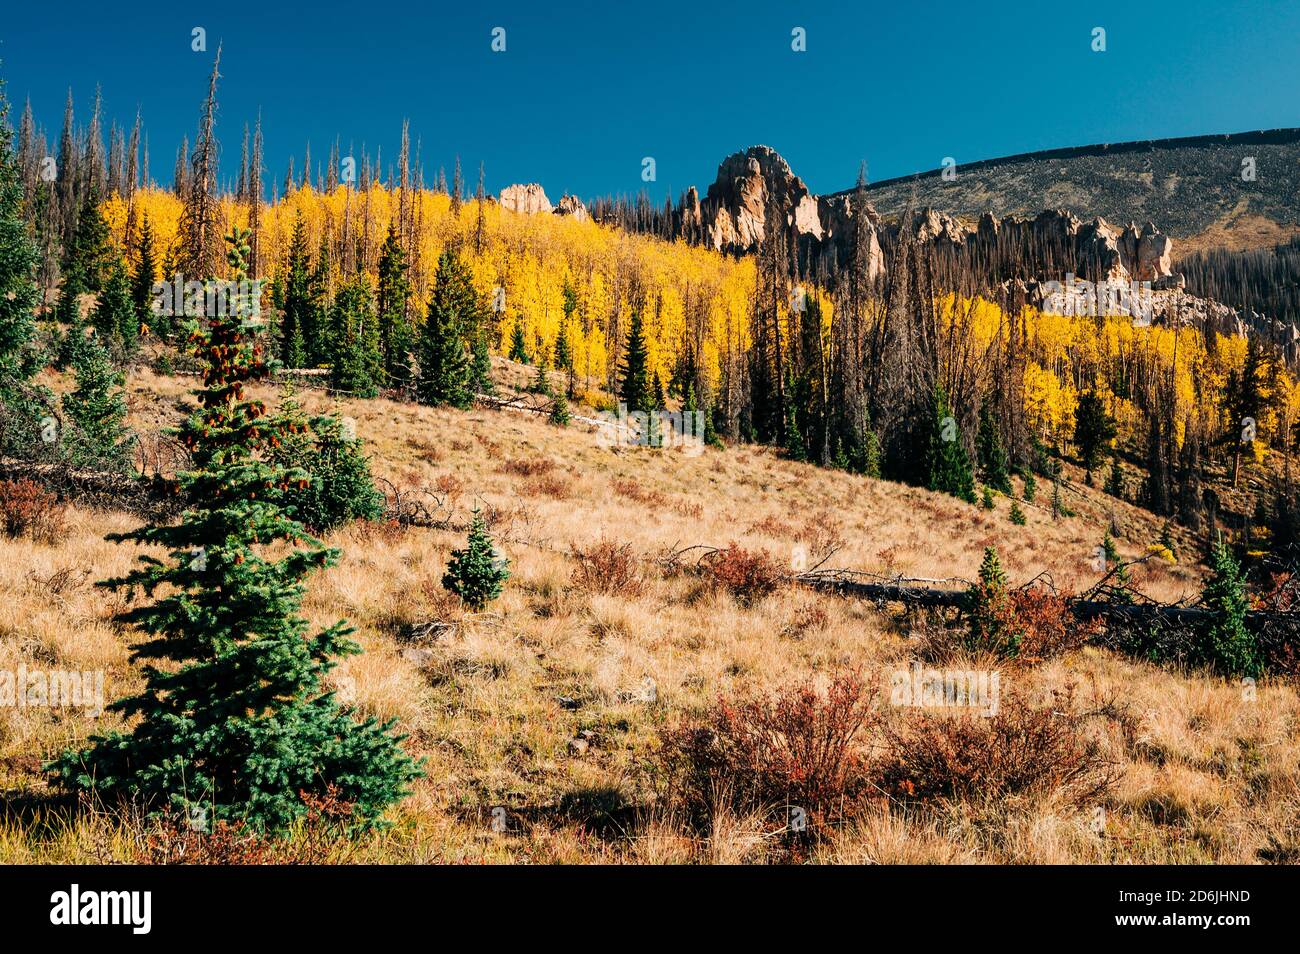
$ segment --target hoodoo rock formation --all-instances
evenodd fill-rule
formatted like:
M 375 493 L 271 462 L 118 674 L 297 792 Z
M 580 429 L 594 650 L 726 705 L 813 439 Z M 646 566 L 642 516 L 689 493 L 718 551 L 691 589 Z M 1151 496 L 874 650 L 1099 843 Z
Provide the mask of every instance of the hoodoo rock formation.
M 536 183 L 516 184 L 508 186 L 501 191 L 499 200 L 502 207 L 511 211 L 531 214 L 552 212 L 553 208 L 542 186 Z
M 844 243 L 852 236 L 855 204 L 851 192 L 816 197 L 777 152 L 766 146 L 755 146 L 724 159 L 702 202 L 693 186 L 685 193 L 679 212 L 683 234 L 694 234 L 714 250 L 743 253 L 755 251 L 763 242 L 773 217 L 795 233 L 803 244 Z M 913 213 L 910 220 L 913 237 L 923 243 L 969 246 L 975 253 L 991 253 L 997 246 L 1025 248 L 1048 247 L 1069 252 L 1095 280 L 1151 282 L 1155 287 L 1172 287 L 1180 283 L 1172 268 L 1172 241 L 1152 224 L 1116 227 L 1099 218 L 1086 223 L 1067 210 L 1050 210 L 1030 219 L 997 217 L 987 213 L 971 225 L 951 215 L 928 208 Z M 869 205 L 864 205 L 873 271 L 884 270 L 881 237 L 896 238 L 900 221 L 884 222 Z

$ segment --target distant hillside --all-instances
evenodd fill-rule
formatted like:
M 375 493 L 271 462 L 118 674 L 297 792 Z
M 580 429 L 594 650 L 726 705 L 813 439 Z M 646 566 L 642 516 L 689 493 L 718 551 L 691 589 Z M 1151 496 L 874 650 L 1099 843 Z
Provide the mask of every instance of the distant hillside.
M 1099 216 L 1115 222 L 1150 220 L 1176 239 L 1180 256 L 1208 247 L 1255 248 L 1278 244 L 1300 231 L 1300 129 L 1292 128 L 1232 134 L 1066 148 L 961 164 L 959 156 L 956 181 L 944 181 L 939 170 L 875 183 L 869 187 L 872 204 L 884 215 L 900 212 L 910 202 L 972 219 L 987 211 L 999 216 L 1032 216 L 1045 209 L 1064 208 L 1087 220 Z M 1254 157 L 1255 181 L 1242 180 L 1243 158 Z

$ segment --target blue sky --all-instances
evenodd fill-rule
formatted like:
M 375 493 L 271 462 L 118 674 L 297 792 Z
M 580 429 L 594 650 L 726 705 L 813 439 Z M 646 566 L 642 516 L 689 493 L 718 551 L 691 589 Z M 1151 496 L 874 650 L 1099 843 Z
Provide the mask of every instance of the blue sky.
M 314 164 L 324 159 L 335 136 L 395 158 L 404 116 L 421 142 L 428 180 L 459 154 L 470 181 L 482 160 L 491 192 L 516 181 L 541 181 L 553 200 L 567 190 L 586 197 L 639 191 L 643 156 L 655 157 L 658 179 L 647 186 L 657 201 L 690 185 L 708 186 L 723 156 L 757 142 L 774 146 L 817 193 L 847 188 L 865 158 L 873 181 L 936 167 L 946 155 L 963 162 L 1043 148 L 1300 125 L 1300 5 L 1294 2 L 910 3 L 677 3 L 424 3 L 198 4 L 136 0 L 129 4 L 9 4 L 0 22 L 0 68 L 16 115 L 29 95 L 38 120 L 56 137 L 68 86 L 84 122 L 98 82 L 108 115 L 128 126 L 139 106 L 149 132 L 153 177 L 168 182 L 180 136 L 194 133 L 213 49 L 223 43 L 219 127 L 225 177 L 236 174 L 243 123 L 263 114 L 268 182 L 282 180 L 287 159 L 311 141 Z M 208 53 L 191 52 L 192 27 L 207 29 Z M 1091 51 L 1093 27 L 1106 29 L 1106 52 Z M 506 52 L 491 51 L 492 29 L 506 29 Z M 793 28 L 806 29 L 807 51 L 791 50 Z

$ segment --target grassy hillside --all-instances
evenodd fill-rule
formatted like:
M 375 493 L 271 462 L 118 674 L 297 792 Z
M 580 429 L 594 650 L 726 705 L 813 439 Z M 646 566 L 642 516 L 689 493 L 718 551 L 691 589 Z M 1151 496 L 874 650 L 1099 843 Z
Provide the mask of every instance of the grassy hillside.
M 1287 240 L 1300 228 L 1300 210 L 1296 198 L 1300 184 L 1300 130 L 1288 129 L 1235 134 L 1069 148 L 966 163 L 956 155 L 958 179 L 945 182 L 937 171 L 876 183 L 870 187 L 871 200 L 882 213 L 896 214 L 910 202 L 974 219 L 987 210 L 999 215 L 1033 216 L 1045 209 L 1064 208 L 1087 220 L 1100 215 L 1112 222 L 1151 221 L 1178 240 L 1175 252 L 1180 255 L 1212 247 L 1235 249 L 1268 247 Z M 1243 181 L 1243 159 L 1254 160 L 1254 179 Z
M 1264 683 L 1253 696 L 1234 682 L 1164 669 L 1088 647 L 1038 662 L 999 663 L 943 649 L 933 620 L 786 584 L 749 599 L 670 554 L 695 545 L 765 550 L 780 568 L 799 561 L 916 577 L 973 579 L 984 547 L 997 546 L 1014 584 L 1047 570 L 1060 588 L 1081 589 L 1098 576 L 1090 563 L 1114 507 L 1122 555 L 1142 554 L 1160 529 L 1151 516 L 1069 481 L 1066 499 L 1077 516 L 1053 521 L 1042 487 L 1023 528 L 1011 524 L 1005 497 L 989 512 L 931 492 L 788 461 L 755 446 L 701 452 L 603 447 L 589 426 L 552 427 L 543 416 L 507 410 L 440 411 L 381 399 L 341 401 L 336 411 L 353 419 L 388 490 L 425 503 L 435 526 L 356 523 L 329 538 L 344 551 L 340 564 L 312 581 L 305 608 L 313 625 L 349 618 L 366 652 L 345 662 L 332 676 L 341 696 L 365 713 L 396 718 L 409 750 L 426 759 L 426 777 L 393 812 L 390 831 L 325 852 L 334 861 L 765 861 L 793 857 L 854 862 L 1251 862 L 1293 857 L 1300 847 L 1299 699 L 1292 685 Z M 1002 799 L 969 794 L 905 797 L 896 788 L 869 793 L 821 841 L 790 841 L 780 811 L 717 812 L 706 827 L 691 823 L 663 796 L 660 745 L 683 722 L 694 724 L 715 700 L 857 672 L 875 692 L 869 750 L 898 757 L 890 736 L 916 726 L 917 711 L 890 705 L 890 677 L 917 658 L 942 668 L 999 668 L 1007 710 L 1015 697 L 1055 715 L 1054 730 L 1091 747 L 1112 781 L 1103 794 L 1081 804 L 1055 783 Z M 109 622 L 121 599 L 92 584 L 126 570 L 135 553 L 101 538 L 139 522 L 134 515 L 73 507 L 56 543 L 0 537 L 0 667 L 106 668 L 110 700 L 139 685 L 126 651 L 134 636 Z M 74 814 L 48 797 L 40 760 L 117 721 L 58 709 L 0 708 L 0 862 L 123 860 L 156 854 L 147 823 L 110 811 Z M 467 613 L 439 584 L 450 550 L 462 543 L 472 507 L 482 508 L 514 571 L 502 597 L 481 613 Z M 147 436 L 178 416 L 193 381 L 141 372 L 129 380 L 132 424 Z M 1136 569 L 1136 586 L 1166 601 L 1197 590 L 1201 570 L 1154 560 Z M 533 372 L 497 359 L 497 380 L 523 384 Z M 318 391 L 304 394 L 309 410 L 334 404 Z

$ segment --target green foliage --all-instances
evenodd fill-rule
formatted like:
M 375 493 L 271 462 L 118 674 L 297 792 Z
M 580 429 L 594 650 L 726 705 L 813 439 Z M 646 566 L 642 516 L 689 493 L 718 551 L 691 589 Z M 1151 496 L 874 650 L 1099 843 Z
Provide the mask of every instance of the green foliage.
M 518 318 L 515 323 L 512 334 L 511 345 L 508 355 L 511 360 L 528 365 L 531 361 L 526 346 L 522 318 Z
M 495 387 L 491 373 L 491 362 L 486 333 L 481 327 L 474 337 L 470 365 L 470 386 L 472 391 L 479 394 L 490 395 L 495 394 Z
M 405 387 L 411 380 L 410 356 L 415 344 L 415 335 L 407 315 L 410 285 L 407 273 L 409 268 L 394 223 L 390 222 L 387 236 L 380 252 L 376 296 L 379 346 L 385 378 L 392 386 Z
M 1012 524 L 1018 526 L 1025 526 L 1027 522 L 1027 518 L 1018 501 L 1012 499 L 1011 506 L 1009 512 L 1009 518 Z
M 98 333 L 101 342 L 124 358 L 133 354 L 138 344 L 138 320 L 135 306 L 131 299 L 131 290 L 129 278 L 121 261 L 115 261 L 111 267 L 108 280 L 91 315 L 91 322 Z
M 508 561 L 496 548 L 487 531 L 485 522 L 476 507 L 465 548 L 453 550 L 442 581 L 446 589 L 460 596 L 471 609 L 478 611 L 500 595 L 503 585 L 509 578 Z
M 124 375 L 115 368 L 108 351 L 100 342 L 97 333 L 92 330 L 88 336 L 79 329 L 73 329 L 74 343 L 71 361 L 76 381 L 76 388 L 63 396 L 62 407 L 67 417 L 64 444 L 70 463 L 79 468 L 125 472 L 130 468 L 135 440 L 125 426 L 127 407 L 123 387 Z
M 534 379 L 528 390 L 532 393 L 545 396 L 551 396 L 551 389 L 545 361 L 539 359 L 537 364 Z
M 1061 518 L 1066 518 L 1074 516 L 1074 512 L 1065 504 L 1061 488 L 1061 482 L 1059 476 L 1053 479 L 1053 488 L 1051 504 L 1054 519 Z
M 465 332 L 480 327 L 483 307 L 473 286 L 468 268 L 462 263 L 454 249 L 448 247 L 440 256 L 435 276 L 435 283 L 419 344 L 419 369 L 416 392 L 419 403 L 434 406 L 445 405 L 466 409 L 471 403 L 469 367 L 464 340 Z
M 1198 632 L 1194 661 L 1227 676 L 1259 676 L 1262 666 L 1256 639 L 1246 624 L 1249 604 L 1245 581 L 1237 561 L 1228 547 L 1220 537 L 1213 545 L 1210 560 L 1211 575 L 1202 592 L 1202 606 L 1211 613 L 1211 618 Z
M 300 211 L 294 224 L 285 271 L 284 301 L 279 324 L 279 355 L 282 362 L 288 368 L 306 368 L 310 363 L 309 341 L 314 340 L 317 309 L 311 274 L 305 223 Z
M 568 336 L 568 320 L 561 322 L 555 345 L 554 363 L 557 370 L 570 372 L 574 369 L 572 351 Z
M 379 329 L 373 307 L 368 279 L 360 274 L 341 287 L 331 309 L 329 342 L 331 373 L 331 387 L 338 391 L 361 397 L 375 397 L 384 377 L 384 372 Z
M 967 594 L 967 619 L 966 648 L 972 652 L 990 652 L 1000 657 L 1011 658 L 1018 654 L 1022 633 L 1017 623 L 1006 576 L 995 548 L 986 546 L 977 581 Z
M 1103 553 L 1108 564 L 1118 563 L 1120 558 L 1114 539 L 1108 528 L 1105 533 L 1102 545 Z
M 1001 436 L 993 408 L 989 402 L 981 403 L 976 445 L 981 477 L 984 483 L 1001 493 L 1011 495 L 1011 487 L 1008 457 L 1002 445 Z
M 1107 529 L 1104 536 L 1101 548 L 1107 566 L 1116 566 L 1115 578 L 1122 587 L 1126 587 L 1130 582 L 1130 574 L 1128 568 L 1123 564 L 1111 531 Z
M 16 160 L 11 147 L 12 131 L 8 123 L 8 106 L 0 84 L 0 454 L 31 457 L 41 445 L 40 422 L 47 412 L 48 391 L 32 387 L 32 379 L 42 364 L 33 312 L 39 299 L 33 275 L 38 261 L 38 251 L 31 241 L 22 214 L 22 187 Z
M 1093 471 L 1097 468 L 1102 449 L 1117 435 L 1115 421 L 1107 414 L 1102 397 L 1093 392 L 1085 392 L 1079 395 L 1075 418 L 1074 442 L 1078 449 L 1086 471 L 1087 482 L 1091 487 Z
M 571 417 L 567 397 L 562 389 L 555 396 L 549 418 L 549 423 L 559 426 L 568 426 L 571 421 Z
M 377 519 L 382 516 L 385 500 L 375 485 L 360 439 L 348 433 L 343 421 L 333 416 L 317 416 L 308 420 L 290 392 L 282 402 L 279 420 L 281 435 L 270 453 L 270 460 L 286 469 L 297 468 L 306 474 L 306 484 L 291 483 L 281 496 L 286 512 L 313 532 L 323 533 L 357 519 Z
M 654 398 L 648 365 L 649 359 L 641 313 L 637 309 L 632 315 L 625 353 L 619 375 L 620 380 L 619 397 L 629 413 L 653 411 Z
M 245 386 L 268 375 L 268 363 L 250 325 L 238 314 L 193 325 L 190 338 L 206 372 L 196 411 L 174 432 L 192 454 L 192 470 L 177 475 L 188 506 L 178 522 L 150 525 L 111 537 L 165 550 L 165 557 L 145 556 L 133 571 L 102 585 L 145 595 L 116 619 L 139 628 L 148 637 L 134 646 L 133 659 L 143 662 L 144 690 L 111 706 L 133 723 L 131 730 L 92 737 L 88 749 L 68 752 L 49 766 L 63 785 L 109 799 L 133 799 L 154 810 L 206 815 L 209 821 L 245 821 L 254 829 L 283 832 L 306 812 L 301 795 L 324 795 L 331 785 L 365 823 L 376 819 L 420 772 L 389 732 L 392 723 L 358 722 L 323 684 L 338 656 L 360 652 L 343 621 L 314 634 L 299 613 L 307 574 L 336 563 L 339 552 L 322 546 L 285 512 L 278 494 L 307 479 L 304 471 L 280 467 L 267 457 L 285 428 L 258 401 L 245 398 Z M 248 232 L 229 236 L 231 267 L 243 278 Z
M 64 250 L 61 271 L 65 280 L 72 279 L 78 289 L 89 292 L 99 292 L 103 287 L 113 256 L 108 226 L 99 207 L 100 197 L 92 185 L 85 190 L 72 239 Z
M 1023 499 L 1027 502 L 1033 502 L 1036 494 L 1036 479 L 1032 473 L 1026 472 L 1023 481 Z
M 1120 499 L 1124 498 L 1125 483 L 1123 470 L 1118 449 L 1117 447 L 1112 454 L 1111 467 L 1108 473 L 1104 488 L 1106 493 Z
M 156 334 L 163 331 L 158 325 L 164 316 L 155 315 L 152 306 L 154 295 L 153 290 L 158 270 L 156 240 L 147 212 L 143 216 L 137 247 L 137 266 L 130 283 L 130 297 L 135 313 L 137 327 L 142 325 L 153 328 Z
M 924 461 L 925 485 L 930 490 L 947 493 L 970 503 L 976 503 L 974 478 L 968 457 L 951 414 L 945 390 L 937 386 L 933 396 Z

